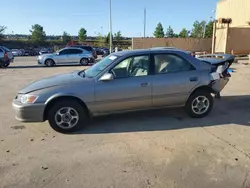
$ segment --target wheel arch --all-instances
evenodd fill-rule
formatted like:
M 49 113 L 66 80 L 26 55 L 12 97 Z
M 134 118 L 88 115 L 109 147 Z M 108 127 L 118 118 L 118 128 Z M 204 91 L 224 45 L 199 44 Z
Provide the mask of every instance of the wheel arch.
M 46 63 L 47 60 L 51 60 L 55 63 L 53 64 L 56 64 L 56 62 L 52 57 L 48 57 L 44 59 L 44 63 Z
M 78 97 L 77 96 L 69 95 L 56 95 L 58 96 L 53 96 L 48 99 L 45 104 L 46 104 L 45 107 L 43 115 L 43 119 L 45 122 L 48 118 L 48 113 L 50 108 L 51 109 L 52 106 L 58 102 L 62 100 L 74 100 L 78 102 L 84 109 L 86 113 L 87 117 L 91 118 L 92 115 L 87 106 L 85 102 Z
M 192 92 L 191 91 L 187 99 L 188 100 L 191 95 L 196 92 L 201 90 L 206 91 L 210 93 L 217 93 L 208 85 L 202 85 L 204 86 L 200 86 L 198 87 L 193 89 Z

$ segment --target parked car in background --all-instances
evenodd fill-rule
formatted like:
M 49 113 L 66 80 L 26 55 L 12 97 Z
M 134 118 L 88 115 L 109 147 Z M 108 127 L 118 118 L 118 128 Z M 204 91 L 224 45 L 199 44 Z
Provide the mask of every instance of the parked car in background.
M 228 82 L 230 75 L 226 74 L 220 75 L 218 71 L 219 65 L 216 70 L 210 63 L 211 60 L 201 61 L 180 50 L 170 49 L 151 49 L 147 50 L 124 51 L 111 54 L 86 70 L 59 75 L 34 82 L 23 89 L 19 91 L 12 103 L 16 113 L 16 118 L 21 121 L 32 122 L 42 122 L 48 120 L 53 129 L 60 132 L 70 132 L 75 131 L 85 126 L 89 119 L 93 116 L 130 111 L 168 107 L 184 107 L 186 111 L 191 117 L 198 118 L 202 118 L 209 114 L 213 107 L 213 98 L 211 94 L 220 92 Z M 223 72 L 227 73 L 228 66 Z
M 103 53 L 102 57 L 105 57 L 109 55 L 110 54 L 110 50 L 106 48 L 102 48 L 103 52 Z
M 25 49 L 24 55 L 27 56 L 34 56 L 38 55 L 38 51 L 37 53 L 33 48 L 28 48 L 30 49 Z
M 11 51 L 7 48 L 3 46 L 0 46 L 0 68 L 4 68 L 9 66 L 10 63 L 14 61 L 14 57 Z
M 102 48 L 100 48 L 97 47 L 93 49 L 95 50 L 97 55 L 103 55 L 104 54 L 104 50 L 103 52 Z
M 21 56 L 25 56 L 25 50 L 24 49 L 20 49 L 21 55 Z
M 39 51 L 39 55 L 46 54 L 53 53 L 51 49 L 47 48 L 43 48 Z
M 81 48 L 67 47 L 55 53 L 51 54 L 43 54 L 38 56 L 38 64 L 45 65 L 49 67 L 57 65 L 74 64 L 78 64 L 86 66 L 87 65 L 92 61 L 93 57 L 92 53 Z
M 22 52 L 20 50 L 16 49 L 12 49 L 11 51 L 14 57 L 15 56 L 21 56 L 22 54 Z
M 94 59 L 93 58 L 91 64 L 92 63 L 94 63 L 93 59 L 94 60 L 95 59 L 97 59 L 97 55 L 96 52 L 93 47 L 85 45 L 73 45 L 71 46 L 67 46 L 70 47 L 75 47 L 83 49 L 88 51 L 91 52 L 94 58 Z

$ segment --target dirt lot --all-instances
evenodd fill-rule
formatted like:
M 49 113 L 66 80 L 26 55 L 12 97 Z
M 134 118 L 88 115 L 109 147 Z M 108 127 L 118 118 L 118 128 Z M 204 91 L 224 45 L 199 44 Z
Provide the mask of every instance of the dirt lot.
M 35 58 L 16 58 L 16 62 L 7 69 L 0 70 L 0 168 L 0 187 L 30 188 L 55 187 L 65 188 L 92 187 L 114 188 L 119 187 L 133 188 L 160 187 L 177 188 L 181 187 L 190 188 L 220 187 L 227 188 L 250 188 L 250 78 L 250 65 L 233 65 L 237 72 L 233 73 L 230 83 L 222 93 L 222 100 L 215 100 L 215 107 L 210 116 L 204 119 L 190 119 L 181 109 L 171 110 L 162 110 L 104 117 L 99 117 L 85 130 L 76 134 L 65 135 L 54 132 L 46 123 L 34 123 L 26 124 L 15 121 L 12 111 L 11 103 L 18 90 L 31 81 L 52 75 L 82 69 L 80 66 L 46 68 L 37 66 Z

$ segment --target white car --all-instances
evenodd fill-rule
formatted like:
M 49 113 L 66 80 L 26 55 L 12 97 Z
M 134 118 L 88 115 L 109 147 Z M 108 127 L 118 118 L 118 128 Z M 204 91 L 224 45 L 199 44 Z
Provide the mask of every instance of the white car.
M 11 51 L 14 57 L 15 56 L 21 56 L 22 54 L 21 50 L 16 49 L 12 49 Z
M 94 58 L 92 54 L 92 53 L 80 48 L 76 48 L 68 47 L 69 48 L 65 48 L 55 53 L 47 54 L 43 54 L 38 56 L 38 64 L 45 65 L 49 67 L 56 65 L 60 65 L 73 64 L 88 65 L 91 61 L 92 63 Z

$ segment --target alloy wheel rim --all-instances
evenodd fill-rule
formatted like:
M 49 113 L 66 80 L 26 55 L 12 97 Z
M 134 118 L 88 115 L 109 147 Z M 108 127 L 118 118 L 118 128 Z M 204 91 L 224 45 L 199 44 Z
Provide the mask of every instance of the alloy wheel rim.
M 77 111 L 73 108 L 69 107 L 63 107 L 58 110 L 55 115 L 55 121 L 57 125 L 58 126 L 63 129 L 70 129 L 76 126 L 79 120 L 79 115 Z
M 88 63 L 89 62 L 85 59 L 82 59 L 81 62 L 82 65 L 87 65 Z
M 200 115 L 201 115 L 207 112 L 209 108 L 210 104 L 210 103 L 207 97 L 205 96 L 199 96 L 195 98 L 192 103 L 192 110 L 195 114 Z

